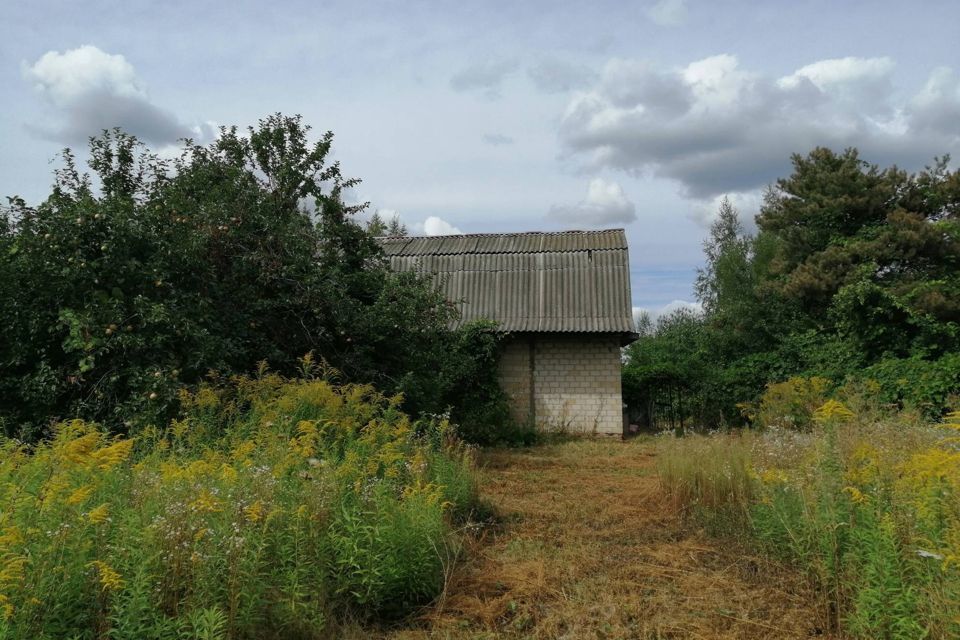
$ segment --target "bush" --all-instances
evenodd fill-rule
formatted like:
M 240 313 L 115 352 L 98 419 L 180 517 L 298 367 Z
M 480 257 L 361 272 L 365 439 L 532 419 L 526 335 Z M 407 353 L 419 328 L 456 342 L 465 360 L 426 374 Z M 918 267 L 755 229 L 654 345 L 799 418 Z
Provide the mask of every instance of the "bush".
M 133 434 L 148 424 L 163 424 L 177 414 L 179 390 L 194 387 L 212 370 L 225 376 L 251 373 L 261 360 L 291 376 L 301 355 L 310 351 L 340 371 L 345 381 L 370 383 L 389 393 L 404 392 L 410 413 L 442 413 L 449 408 L 480 440 L 496 432 L 504 404 L 495 383 L 496 340 L 476 330 L 448 331 L 456 308 L 419 275 L 391 271 L 374 239 L 351 218 L 363 207 L 346 205 L 341 194 L 358 181 L 342 177 L 338 164 L 328 162 L 332 133 L 311 144 L 301 119 L 274 115 L 243 133 L 228 127 L 207 147 L 185 142 L 182 155 L 170 163 L 150 153 L 135 139 L 116 130 L 91 141 L 92 177 L 80 171 L 68 150 L 50 196 L 37 207 L 15 198 L 0 213 L 0 387 L 0 426 L 8 436 L 34 441 L 48 435 L 51 423 L 75 417 L 97 422 L 114 433 Z
M 336 386 L 319 379 L 286 379 L 274 373 L 182 393 L 186 413 L 166 430 L 144 429 L 136 439 L 109 436 L 96 425 L 76 420 L 57 425 L 53 439 L 30 448 L 12 439 L 0 443 L 0 558 L 0 637 L 171 638 L 180 634 L 224 638 L 319 637 L 336 628 L 338 617 L 400 616 L 440 594 L 445 561 L 454 545 L 451 519 L 469 512 L 476 499 L 469 451 L 459 444 L 447 419 L 415 424 L 398 409 L 399 397 L 387 398 L 365 385 Z
M 809 378 L 793 377 L 783 382 L 768 384 L 764 393 L 760 398 L 758 410 L 752 421 L 763 426 L 772 426 L 806 430 L 812 427 L 814 411 L 824 403 L 830 383 L 828 379 L 816 377 Z

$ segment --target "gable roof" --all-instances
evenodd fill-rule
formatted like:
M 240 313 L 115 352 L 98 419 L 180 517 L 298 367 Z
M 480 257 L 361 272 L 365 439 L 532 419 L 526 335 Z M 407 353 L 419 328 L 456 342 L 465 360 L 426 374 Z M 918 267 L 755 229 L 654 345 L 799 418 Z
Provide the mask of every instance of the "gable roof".
M 621 228 L 615 230 L 481 234 L 426 237 L 390 237 L 378 239 L 393 268 L 435 275 L 437 284 L 449 300 L 458 303 L 461 313 L 460 323 L 486 318 L 497 322 L 501 330 L 516 332 L 555 332 L 634 333 L 626 236 Z

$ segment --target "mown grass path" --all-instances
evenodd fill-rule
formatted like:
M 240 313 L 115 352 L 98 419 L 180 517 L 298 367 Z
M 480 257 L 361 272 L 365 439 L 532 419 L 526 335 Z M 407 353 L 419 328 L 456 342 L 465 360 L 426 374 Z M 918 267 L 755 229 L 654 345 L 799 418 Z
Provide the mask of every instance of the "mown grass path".
M 445 597 L 412 625 L 388 633 L 393 639 L 450 638 L 798 638 L 825 637 L 817 600 L 802 577 L 749 551 L 735 541 L 718 541 L 684 523 L 659 490 L 655 465 L 655 443 L 641 439 L 630 442 L 585 440 L 521 450 L 485 452 L 481 458 L 483 494 L 503 518 L 503 524 L 482 533 L 453 570 Z

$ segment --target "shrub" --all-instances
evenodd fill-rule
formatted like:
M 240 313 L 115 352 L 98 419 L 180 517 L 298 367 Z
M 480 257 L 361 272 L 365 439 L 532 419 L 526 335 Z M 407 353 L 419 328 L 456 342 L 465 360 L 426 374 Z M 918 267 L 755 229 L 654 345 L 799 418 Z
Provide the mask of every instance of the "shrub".
M 240 638 L 319 637 L 335 629 L 338 617 L 399 616 L 439 594 L 455 514 L 468 512 L 475 500 L 470 451 L 458 443 L 447 419 L 417 425 L 398 409 L 399 397 L 387 397 L 364 385 L 336 386 L 319 379 L 289 379 L 265 373 L 258 378 L 239 378 L 184 394 L 185 414 L 164 430 L 145 428 L 136 439 L 110 436 L 95 425 L 78 420 L 57 424 L 53 438 L 32 448 L 11 439 L 0 442 L 0 625 L 0 637 L 170 638 L 175 636 Z
M 0 210 L 0 384 L 0 427 L 9 436 L 31 441 L 47 436 L 51 422 L 77 417 L 96 422 L 115 433 L 133 435 L 146 424 L 162 424 L 177 414 L 179 390 L 197 386 L 211 370 L 225 376 L 251 373 L 261 360 L 291 376 L 301 355 L 312 350 L 342 373 L 344 381 L 371 383 L 389 393 L 404 393 L 411 414 L 440 413 L 451 407 L 467 432 L 481 440 L 495 434 L 505 405 L 495 383 L 497 339 L 477 329 L 447 330 L 456 308 L 418 274 L 392 272 L 373 238 L 352 218 L 362 207 L 345 205 L 341 194 L 358 181 L 343 176 L 338 165 L 329 161 L 332 133 L 312 143 L 300 118 L 273 115 L 244 132 L 224 127 L 215 141 L 205 146 L 186 141 L 180 158 L 165 162 L 132 137 L 115 130 L 91 141 L 92 177 L 82 172 L 68 150 L 50 196 L 36 207 L 16 198 Z
M 816 377 L 809 378 L 793 377 L 783 382 L 768 384 L 764 393 L 759 400 L 759 406 L 754 417 L 755 423 L 765 426 L 774 426 L 805 430 L 812 428 L 814 412 L 825 400 L 830 384 L 828 379 Z

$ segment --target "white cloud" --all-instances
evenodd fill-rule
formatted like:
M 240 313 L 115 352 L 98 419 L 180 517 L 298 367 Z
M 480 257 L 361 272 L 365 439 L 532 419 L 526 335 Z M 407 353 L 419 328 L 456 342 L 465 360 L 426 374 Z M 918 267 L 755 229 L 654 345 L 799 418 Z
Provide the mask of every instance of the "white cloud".
M 93 46 L 86 45 L 64 52 L 50 51 L 41 56 L 32 66 L 24 68 L 27 77 L 35 81 L 36 89 L 47 95 L 54 104 L 64 107 L 90 93 L 101 92 L 124 97 L 144 97 L 145 93 L 132 66 L 122 55 L 108 54 Z
M 636 220 L 635 206 L 626 196 L 621 186 L 615 182 L 608 182 L 601 178 L 596 178 L 590 181 L 586 198 L 575 205 L 553 205 L 546 216 L 550 218 L 562 222 L 595 225 L 602 225 L 614 223 L 627 223 Z
M 460 229 L 440 218 L 435 216 L 429 216 L 423 223 L 423 234 L 429 236 L 458 235 L 463 233 Z
M 847 57 L 836 59 L 825 59 L 802 67 L 789 76 L 780 79 L 777 83 L 783 86 L 794 87 L 805 77 L 821 90 L 828 90 L 835 87 L 845 88 L 850 82 L 887 82 L 895 66 L 894 61 L 888 57 L 870 58 Z
M 63 52 L 49 51 L 31 65 L 23 64 L 23 75 L 33 83 L 35 88 L 56 110 L 63 119 L 59 125 L 47 128 L 31 126 L 46 137 L 71 144 L 84 143 L 89 136 L 95 135 L 104 129 L 118 127 L 148 142 L 163 144 L 172 143 L 196 132 L 183 124 L 171 113 L 152 104 L 132 65 L 121 55 L 109 54 L 90 44 Z
M 778 87 L 789 90 L 798 88 L 804 81 L 808 81 L 820 91 L 830 95 L 840 103 L 864 114 L 888 112 L 888 102 L 893 91 L 892 76 L 895 65 L 893 60 L 887 57 L 870 58 L 846 57 L 844 58 L 822 60 L 802 67 L 790 75 L 777 80 Z
M 760 189 L 790 172 L 790 155 L 823 146 L 839 149 L 855 145 L 872 162 L 920 168 L 935 156 L 960 150 L 960 130 L 955 126 L 960 112 L 960 83 L 951 70 L 936 69 L 921 92 L 910 100 L 899 97 L 891 82 L 892 61 L 887 58 L 845 58 L 818 61 L 781 78 L 743 69 L 735 56 L 723 54 L 696 61 L 681 68 L 663 68 L 638 60 L 610 60 L 592 89 L 572 96 L 560 125 L 560 139 L 571 156 L 583 161 L 587 170 L 607 168 L 677 180 L 687 196 L 704 201 L 726 192 L 746 193 Z
M 411 222 L 396 209 L 377 207 L 376 212 L 384 222 L 388 223 L 395 219 L 408 228 L 409 234 L 413 236 L 430 236 L 459 235 L 464 233 L 460 229 L 439 217 L 431 215 L 422 221 Z M 368 222 L 373 213 L 365 212 L 359 216 L 360 222 L 364 223 Z
M 722 202 L 724 198 L 728 199 L 738 213 L 739 220 L 745 232 L 753 234 L 757 229 L 755 219 L 760 210 L 764 196 L 760 189 L 746 192 L 731 192 L 717 195 L 707 200 L 694 202 L 689 217 L 702 227 L 708 227 L 716 220 Z
M 682 24 L 687 19 L 687 13 L 686 0 L 660 0 L 647 10 L 647 16 L 657 24 L 663 26 L 676 26 Z
M 942 66 L 932 72 L 925 85 L 906 107 L 905 112 L 910 127 L 915 130 L 935 133 L 953 130 L 956 136 L 958 130 L 957 126 L 960 121 L 960 77 L 951 69 Z
M 495 99 L 500 97 L 501 86 L 505 78 L 516 71 L 520 63 L 514 59 L 490 59 L 468 66 L 457 73 L 450 79 L 450 84 L 453 89 L 460 92 L 473 91 L 478 91 L 490 99 Z

